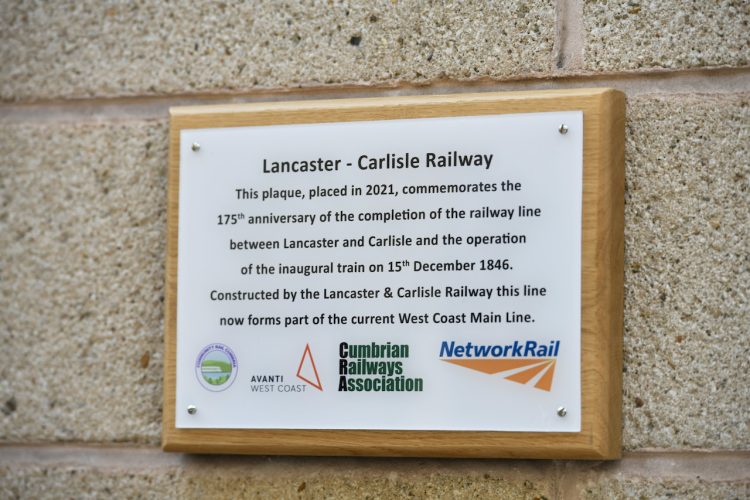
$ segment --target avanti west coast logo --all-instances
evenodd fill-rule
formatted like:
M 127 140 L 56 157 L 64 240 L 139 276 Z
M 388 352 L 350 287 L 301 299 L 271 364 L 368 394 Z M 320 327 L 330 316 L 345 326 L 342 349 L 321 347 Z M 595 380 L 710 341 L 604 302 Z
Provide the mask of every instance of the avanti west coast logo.
M 557 356 L 559 351 L 560 341 L 555 339 L 547 344 L 531 340 L 523 341 L 516 340 L 511 343 L 500 345 L 474 344 L 470 341 L 460 345 L 455 341 L 442 341 L 440 351 L 440 357 L 443 361 L 491 375 L 503 373 L 505 379 L 522 384 L 532 383 L 535 388 L 547 391 L 551 390 Z

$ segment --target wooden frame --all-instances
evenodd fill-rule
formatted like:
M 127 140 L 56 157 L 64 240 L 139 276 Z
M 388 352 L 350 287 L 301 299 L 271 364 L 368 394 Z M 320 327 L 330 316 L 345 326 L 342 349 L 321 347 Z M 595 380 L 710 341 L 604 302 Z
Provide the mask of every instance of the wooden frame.
M 621 354 L 623 307 L 623 200 L 624 178 L 624 95 L 612 88 L 550 91 L 286 102 L 171 108 L 170 125 L 165 329 L 164 396 L 162 446 L 164 450 L 201 453 L 394 456 L 553 458 L 614 459 L 621 455 Z M 175 428 L 177 245 L 178 229 L 179 143 L 181 129 L 352 121 L 562 111 L 582 110 L 584 123 L 583 162 L 581 369 L 582 410 L 581 433 L 332 430 L 180 429 Z

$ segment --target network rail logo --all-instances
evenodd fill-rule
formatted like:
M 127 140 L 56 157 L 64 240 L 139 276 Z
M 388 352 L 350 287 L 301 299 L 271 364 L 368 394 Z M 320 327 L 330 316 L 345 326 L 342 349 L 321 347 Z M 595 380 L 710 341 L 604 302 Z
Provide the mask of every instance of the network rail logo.
M 531 340 L 523 341 L 516 340 L 508 344 L 475 344 L 471 342 L 460 344 L 455 341 L 442 341 L 440 351 L 440 357 L 442 361 L 492 375 L 503 373 L 505 379 L 522 384 L 532 384 L 535 388 L 546 391 L 551 392 L 556 362 L 560 346 L 560 340 L 554 340 L 546 344 Z

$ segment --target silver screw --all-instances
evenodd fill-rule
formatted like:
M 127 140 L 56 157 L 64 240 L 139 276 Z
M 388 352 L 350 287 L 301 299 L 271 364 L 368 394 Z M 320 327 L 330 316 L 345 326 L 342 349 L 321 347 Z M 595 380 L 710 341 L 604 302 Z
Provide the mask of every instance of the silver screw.
M 562 123 L 559 127 L 559 133 L 564 135 L 565 134 L 568 132 L 568 128 L 567 125 L 563 124 Z
M 196 152 L 200 150 L 200 144 L 196 143 L 193 143 L 191 147 L 192 151 Z
M 187 408 L 187 413 L 191 415 L 193 415 L 197 413 L 197 407 L 194 405 L 189 405 Z
M 567 414 L 567 409 L 564 407 L 559 407 L 557 410 L 557 415 L 561 417 L 565 417 Z

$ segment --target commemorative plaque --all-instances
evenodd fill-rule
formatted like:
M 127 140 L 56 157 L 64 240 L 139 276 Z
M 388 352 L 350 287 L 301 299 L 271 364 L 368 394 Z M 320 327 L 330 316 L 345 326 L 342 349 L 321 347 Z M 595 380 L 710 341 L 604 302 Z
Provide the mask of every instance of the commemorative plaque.
M 165 450 L 207 452 L 429 456 L 617 458 L 620 452 L 620 349 L 622 310 L 623 97 L 618 91 L 595 90 L 295 102 L 180 108 L 171 110 L 164 431 Z

